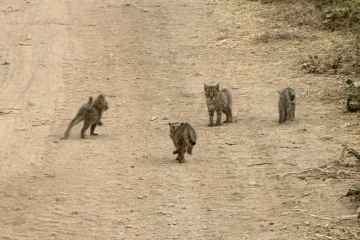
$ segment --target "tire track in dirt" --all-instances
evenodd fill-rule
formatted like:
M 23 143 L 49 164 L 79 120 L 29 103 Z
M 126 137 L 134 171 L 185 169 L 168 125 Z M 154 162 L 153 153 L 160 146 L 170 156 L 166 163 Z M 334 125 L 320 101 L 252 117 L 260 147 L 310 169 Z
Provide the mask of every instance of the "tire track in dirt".
M 61 82 L 57 80 L 58 73 L 52 70 L 57 68 L 57 62 L 51 58 L 62 46 L 61 42 L 51 42 L 55 38 L 61 41 L 62 37 L 56 35 L 57 30 L 64 28 L 61 26 L 55 30 L 53 25 L 48 25 L 46 17 L 38 22 L 38 25 L 32 23 L 36 20 L 35 12 L 40 13 L 49 11 L 36 6 L 28 6 L 24 3 L 17 6 L 25 14 L 18 18 L 6 19 L 4 25 L 9 37 L 7 44 L 7 50 L 5 54 L 10 64 L 7 70 L 2 87 L 4 91 L 0 100 L 2 107 L 6 111 L 10 111 L 10 113 L 2 116 L 2 125 L 1 138 L 6 139 L 4 143 L 1 147 L 1 151 L 6 160 L 2 162 L 1 173 L 5 181 L 11 174 L 21 172 L 24 166 L 28 166 L 37 162 L 39 155 L 44 146 L 42 142 L 38 143 L 37 138 L 42 138 L 48 134 L 49 126 L 53 121 L 53 117 L 57 106 L 60 95 L 53 94 L 61 88 Z M 43 31 L 39 31 L 38 26 L 43 26 Z M 31 39 L 26 40 L 26 35 L 31 36 Z M 53 16 L 53 18 L 62 18 L 62 16 Z M 13 32 L 17 32 L 19 34 L 15 36 Z M 13 25 L 15 21 L 18 25 Z
M 42 208 L 46 211 L 47 207 L 40 204 L 38 197 L 42 195 L 43 191 L 37 183 L 38 179 L 52 179 L 54 176 L 45 172 L 37 172 L 43 165 L 43 161 L 46 157 L 43 151 L 50 146 L 49 139 L 51 126 L 56 120 L 56 113 L 62 99 L 62 82 L 60 78 L 61 72 L 60 68 L 62 55 L 65 50 L 65 45 L 67 38 L 65 30 L 67 18 L 60 3 L 53 3 L 51 8 L 46 1 L 34 1 L 30 4 L 23 1 L 15 6 L 21 13 L 12 12 L 2 19 L 7 35 L 7 43 L 5 55 L 11 64 L 5 73 L 5 77 L 2 86 L 4 90 L 1 100 L 1 104 L 4 109 L 15 109 L 17 110 L 1 117 L 1 138 L 5 140 L 0 148 L 2 157 L 1 166 L 1 214 L 0 239 L 15 239 L 30 238 L 39 236 L 36 224 L 38 220 L 36 209 Z M 33 231 L 24 231 L 24 227 Z

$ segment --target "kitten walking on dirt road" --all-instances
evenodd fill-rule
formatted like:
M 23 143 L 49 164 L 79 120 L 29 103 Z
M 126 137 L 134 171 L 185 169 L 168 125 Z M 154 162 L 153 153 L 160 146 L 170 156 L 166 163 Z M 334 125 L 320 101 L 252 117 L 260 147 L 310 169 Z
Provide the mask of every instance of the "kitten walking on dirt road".
M 216 110 L 217 116 L 215 126 L 221 125 L 221 121 L 222 113 L 226 114 L 226 119 L 223 123 L 231 123 L 232 121 L 232 97 L 229 91 L 226 89 L 219 90 L 219 84 L 214 85 L 209 85 L 204 84 L 206 100 L 208 109 L 209 117 L 209 125 L 207 126 L 214 126 L 213 117 L 214 117 L 214 113 Z
M 287 120 L 291 120 L 291 121 L 295 120 L 295 114 L 296 100 L 295 91 L 291 88 L 287 88 L 280 92 L 279 93 L 279 123 L 283 123 Z
M 85 134 L 86 130 L 90 127 L 90 135 L 99 135 L 94 132 L 94 131 L 97 125 L 102 125 L 101 119 L 102 115 L 102 112 L 107 110 L 109 107 L 104 95 L 100 94 L 93 102 L 93 97 L 89 97 L 89 101 L 82 106 L 78 111 L 76 115 L 73 120 L 72 120 L 68 126 L 66 131 L 61 139 L 64 140 L 68 138 L 70 134 L 71 129 L 77 124 L 83 121 L 84 121 L 84 125 L 82 129 L 81 130 L 81 138 L 85 139 Z
M 179 155 L 175 158 L 182 164 L 185 160 L 184 156 L 186 151 L 190 155 L 192 154 L 192 150 L 194 146 L 196 143 L 196 133 L 194 129 L 192 128 L 190 124 L 186 123 L 169 123 L 170 129 L 170 137 L 172 140 L 176 148 L 173 152 L 173 154 L 177 154 Z

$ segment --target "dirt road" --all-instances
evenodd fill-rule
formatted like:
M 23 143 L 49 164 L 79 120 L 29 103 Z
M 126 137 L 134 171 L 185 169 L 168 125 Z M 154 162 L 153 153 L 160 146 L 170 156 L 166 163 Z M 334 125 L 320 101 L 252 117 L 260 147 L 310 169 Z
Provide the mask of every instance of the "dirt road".
M 343 143 L 357 143 L 357 129 L 343 131 L 344 122 L 356 121 L 356 116 L 344 114 L 342 105 L 323 104 L 318 93 L 322 91 L 317 81 L 330 81 L 333 77 L 304 75 L 292 60 L 305 54 L 318 44 L 331 44 L 332 38 L 323 32 L 301 32 L 305 40 L 258 44 L 253 40 L 256 36 L 272 29 L 282 30 L 288 27 L 285 23 L 270 24 L 259 14 L 270 7 L 257 2 L 210 0 L 204 1 L 186 0 L 108 0 L 104 1 L 86 0 L 48 0 L 12 1 L 0 0 L 0 22 L 3 29 L 0 53 L 1 94 L 0 99 L 0 155 L 0 239 L 270 239 L 303 239 L 307 236 L 316 236 L 315 229 L 339 217 L 353 214 L 347 202 L 335 201 L 352 182 L 345 179 L 313 178 L 302 180 L 286 174 L 316 167 L 339 157 Z M 82 103 L 100 93 L 106 93 L 111 108 L 104 115 L 104 126 L 98 128 L 99 136 L 80 139 L 80 125 L 74 128 L 68 141 L 60 141 L 60 137 Z M 207 127 L 208 119 L 202 84 L 214 82 L 233 92 L 235 123 L 213 128 Z M 198 131 L 198 141 L 193 156 L 187 156 L 187 162 L 179 165 L 171 153 L 174 148 L 168 134 L 168 121 L 187 121 Z M 295 122 L 278 125 L 277 91 L 291 85 L 298 93 L 297 118 Z M 315 34 L 317 41 L 309 37 Z

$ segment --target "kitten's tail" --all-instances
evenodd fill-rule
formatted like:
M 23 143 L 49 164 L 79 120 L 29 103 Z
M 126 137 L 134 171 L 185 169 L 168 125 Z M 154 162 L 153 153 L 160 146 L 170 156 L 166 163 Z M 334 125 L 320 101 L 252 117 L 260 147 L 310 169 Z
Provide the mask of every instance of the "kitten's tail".
M 87 104 L 85 105 L 88 105 L 90 107 L 92 105 L 93 101 L 93 97 L 91 96 L 90 96 Z
M 188 137 L 188 141 L 190 144 L 190 145 L 194 146 L 196 143 L 196 134 L 194 130 L 190 127 L 188 130 L 188 134 L 187 132 Z
M 295 94 L 294 90 L 290 88 L 288 88 L 288 94 L 290 101 L 294 101 L 296 97 Z
M 185 122 L 186 126 L 184 134 L 185 139 L 184 140 L 190 145 L 187 145 L 187 153 L 191 155 L 192 154 L 192 150 L 196 143 L 196 134 L 195 130 L 188 124 L 186 123 Z M 183 122 L 182 124 L 184 124 Z
M 194 141 L 191 139 L 189 139 L 189 142 L 193 147 L 196 143 L 196 141 Z
M 192 150 L 196 143 L 196 134 L 194 130 L 193 129 L 189 129 L 188 136 L 188 141 L 190 145 L 190 146 L 187 147 L 187 153 L 191 155 L 192 154 Z
M 295 94 L 291 92 L 289 95 L 289 99 L 292 101 L 296 100 L 295 99 Z

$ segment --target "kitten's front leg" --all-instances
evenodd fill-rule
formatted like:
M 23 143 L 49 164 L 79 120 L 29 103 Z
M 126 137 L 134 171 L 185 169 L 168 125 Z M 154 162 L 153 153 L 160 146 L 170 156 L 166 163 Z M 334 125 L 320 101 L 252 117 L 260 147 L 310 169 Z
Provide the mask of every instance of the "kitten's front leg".
M 217 112 L 217 117 L 216 124 L 214 125 L 218 126 L 221 125 L 222 111 L 223 110 L 219 109 L 215 112 Z
M 296 104 L 295 103 L 291 103 L 290 119 L 292 121 L 296 120 L 295 119 L 295 110 Z
M 291 106 L 290 104 L 286 110 L 286 120 L 291 120 L 292 118 L 292 111 Z
M 207 111 L 209 112 L 209 125 L 207 125 L 211 127 L 214 126 L 213 118 L 214 116 L 214 111 L 212 110 Z
M 284 121 L 284 111 L 282 106 L 279 106 L 279 123 L 283 123 Z

